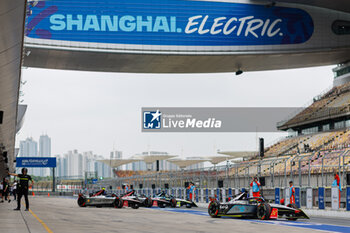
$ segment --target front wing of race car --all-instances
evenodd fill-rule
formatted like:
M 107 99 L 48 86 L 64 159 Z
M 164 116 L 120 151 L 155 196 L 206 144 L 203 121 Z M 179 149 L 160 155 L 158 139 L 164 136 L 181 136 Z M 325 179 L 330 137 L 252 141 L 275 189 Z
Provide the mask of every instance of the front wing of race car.
M 198 207 L 194 202 L 183 199 L 180 199 L 176 198 L 176 206 L 179 207 L 186 206 L 186 208 Z
M 271 208 L 273 209 L 277 209 L 279 218 L 285 218 L 289 220 L 304 219 L 309 219 L 309 218 L 302 209 L 300 209 L 295 206 L 287 206 L 275 204 L 270 204 Z

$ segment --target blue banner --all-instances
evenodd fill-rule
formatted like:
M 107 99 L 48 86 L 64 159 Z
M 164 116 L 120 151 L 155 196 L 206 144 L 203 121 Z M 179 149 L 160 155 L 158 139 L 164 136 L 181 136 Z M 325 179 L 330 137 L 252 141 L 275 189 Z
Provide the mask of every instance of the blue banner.
M 295 187 L 295 203 L 298 208 L 302 207 L 301 206 L 300 199 L 300 192 L 301 194 L 300 190 L 301 191 L 299 187 Z
M 318 192 L 318 199 L 319 209 L 325 209 L 325 197 L 324 199 L 325 193 L 325 188 L 323 187 L 319 187 Z
M 346 190 L 346 210 L 349 211 L 350 211 L 350 187 L 347 187 Z
M 46 157 L 17 157 L 16 160 L 16 167 L 56 167 L 56 158 Z
M 232 188 L 229 188 L 228 191 L 228 197 L 231 198 L 232 198 Z
M 280 188 L 275 188 L 275 204 L 280 204 Z
M 277 7 L 267 7 L 263 5 L 206 1 L 168 0 L 82 0 L 78 1 L 64 0 L 53 0 L 28 3 L 28 21 L 26 29 L 26 37 L 64 41 L 141 45 L 196 46 L 246 46 L 299 44 L 308 41 L 314 32 L 314 25 L 311 16 L 305 11 L 297 8 Z
M 206 203 L 209 203 L 209 191 L 206 187 L 205 191 Z

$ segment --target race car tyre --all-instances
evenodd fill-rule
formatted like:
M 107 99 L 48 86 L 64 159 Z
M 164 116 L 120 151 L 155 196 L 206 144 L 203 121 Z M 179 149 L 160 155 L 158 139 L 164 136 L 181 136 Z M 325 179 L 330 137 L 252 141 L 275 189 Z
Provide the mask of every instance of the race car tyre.
M 119 205 L 120 199 L 117 197 L 116 197 L 112 204 L 114 208 L 118 208 L 118 203 Z
M 117 198 L 116 201 L 116 208 L 122 208 L 123 206 L 123 200 L 122 200 L 119 198 Z
M 159 202 L 158 200 L 158 207 L 161 208 L 165 208 L 166 204 L 162 202 Z
M 267 203 L 262 203 L 258 205 L 257 210 L 257 217 L 261 220 L 266 220 L 270 219 L 270 215 L 272 210 L 271 206 Z
M 152 207 L 153 203 L 153 202 L 151 198 L 146 198 L 144 202 L 144 206 L 149 208 Z
M 187 203 L 186 206 L 186 208 L 191 208 L 192 206 L 192 204 Z
M 131 208 L 136 209 L 140 208 L 139 207 L 139 203 L 132 203 L 131 206 Z
M 175 208 L 177 203 L 176 204 L 176 199 L 174 198 L 170 200 L 170 204 L 172 208 Z
M 80 208 L 81 207 L 86 207 L 86 199 L 83 197 L 79 197 L 77 201 L 77 202 Z
M 217 201 L 213 201 L 209 203 L 208 210 L 208 214 L 213 218 L 217 218 L 221 216 L 218 216 L 219 209 L 219 205 L 220 205 Z

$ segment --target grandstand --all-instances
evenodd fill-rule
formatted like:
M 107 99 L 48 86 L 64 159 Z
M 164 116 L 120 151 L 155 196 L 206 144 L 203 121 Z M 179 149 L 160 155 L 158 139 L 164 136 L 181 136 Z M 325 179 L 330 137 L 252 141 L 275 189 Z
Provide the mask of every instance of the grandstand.
M 315 98 L 312 104 L 290 119 L 278 125 L 278 130 L 286 130 L 291 129 L 298 132 L 299 135 L 304 133 L 315 132 L 328 131 L 328 130 L 345 128 L 350 126 L 349 116 L 350 110 L 350 82 L 339 86 L 335 86 L 330 90 L 323 95 Z

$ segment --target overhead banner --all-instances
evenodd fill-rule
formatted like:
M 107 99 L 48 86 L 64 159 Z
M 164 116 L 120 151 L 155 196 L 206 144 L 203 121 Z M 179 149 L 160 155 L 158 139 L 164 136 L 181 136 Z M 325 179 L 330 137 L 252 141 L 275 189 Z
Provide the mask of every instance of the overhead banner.
M 230 108 L 214 107 L 145 107 L 141 109 L 141 132 L 157 132 L 161 133 L 170 132 L 279 132 L 276 126 L 276 122 L 277 122 L 294 112 L 298 108 L 248 108 L 234 107 Z
M 17 157 L 16 160 L 16 167 L 56 167 L 56 158 L 48 157 Z
M 198 46 L 247 46 L 301 44 L 309 40 L 314 32 L 314 24 L 310 15 L 305 11 L 297 8 L 279 7 L 268 7 L 264 5 L 207 1 L 165 0 L 84 0 L 53 0 L 49 1 L 33 1 L 28 4 L 26 35 L 31 38 L 81 42 L 138 45 Z

